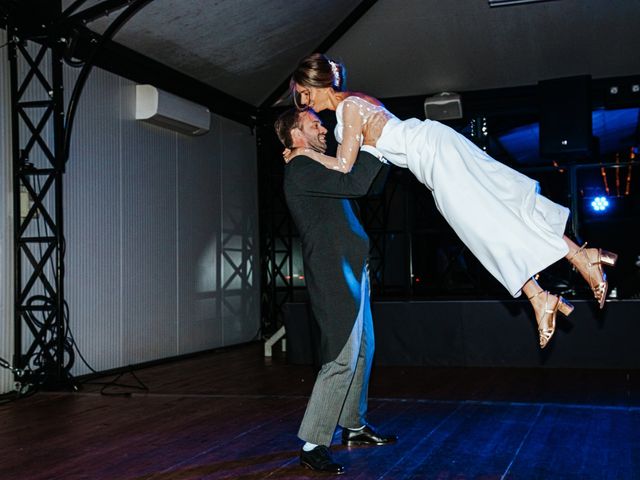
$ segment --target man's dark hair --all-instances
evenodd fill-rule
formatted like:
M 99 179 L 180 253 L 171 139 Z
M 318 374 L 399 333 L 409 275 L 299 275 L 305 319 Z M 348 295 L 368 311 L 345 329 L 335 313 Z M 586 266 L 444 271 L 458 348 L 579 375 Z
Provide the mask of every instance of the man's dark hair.
M 280 115 L 274 124 L 274 127 L 277 135 L 282 144 L 287 148 L 292 148 L 292 143 L 291 130 L 295 128 L 301 128 L 301 123 L 300 121 L 301 115 L 305 113 L 308 109 L 304 109 L 300 110 L 295 108 L 287 110 Z

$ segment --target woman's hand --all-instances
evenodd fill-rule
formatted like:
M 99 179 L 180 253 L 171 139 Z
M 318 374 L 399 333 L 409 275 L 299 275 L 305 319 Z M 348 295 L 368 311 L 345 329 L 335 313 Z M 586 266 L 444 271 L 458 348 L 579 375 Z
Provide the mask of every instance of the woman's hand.
M 292 149 L 286 148 L 283 151 L 283 157 L 285 161 L 285 163 L 289 163 L 289 161 L 295 157 L 295 156 L 303 154 L 306 149 L 301 147 L 297 147 Z

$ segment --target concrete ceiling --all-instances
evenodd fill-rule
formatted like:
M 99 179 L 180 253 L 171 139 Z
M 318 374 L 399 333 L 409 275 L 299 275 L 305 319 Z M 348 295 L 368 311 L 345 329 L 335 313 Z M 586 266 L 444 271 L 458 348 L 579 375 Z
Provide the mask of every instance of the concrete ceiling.
M 349 87 L 384 98 L 427 94 L 444 91 L 470 91 L 537 84 L 538 80 L 583 74 L 601 78 L 640 74 L 640 36 L 637 29 L 640 16 L 640 0 L 557 0 L 490 9 L 487 0 L 379 0 L 329 49 L 329 53 L 347 64 Z M 258 107 L 288 77 L 300 58 L 313 51 L 361 1 L 355 0 L 155 0 L 128 23 L 116 37 L 115 41 Z M 106 29 L 113 16 L 92 22 L 88 27 L 100 33 Z
M 312 1 L 268 0 L 155 0 L 130 20 L 113 40 L 253 105 L 258 105 L 281 83 L 288 77 L 299 59 L 316 48 L 329 33 L 359 4 L 361 0 L 316 0 Z M 88 27 L 102 34 L 113 19 L 107 17 L 91 23 Z

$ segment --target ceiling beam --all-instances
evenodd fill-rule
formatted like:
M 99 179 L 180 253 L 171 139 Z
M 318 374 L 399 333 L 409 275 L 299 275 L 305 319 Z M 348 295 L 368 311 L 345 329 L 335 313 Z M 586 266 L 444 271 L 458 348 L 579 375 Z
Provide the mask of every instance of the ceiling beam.
M 10 23 L 14 25 L 20 25 L 23 32 L 29 36 L 40 37 L 46 36 L 46 32 L 56 20 L 61 8 L 61 0 L 0 0 L 0 8 L 3 12 L 0 18 L 0 26 L 4 28 Z
M 96 66 L 139 83 L 149 83 L 163 90 L 205 106 L 212 112 L 251 127 L 255 125 L 258 111 L 256 107 L 194 78 L 113 41 L 109 39 L 93 60 Z M 33 5 L 40 5 L 44 2 L 56 3 L 49 0 L 1 0 L 0 7 L 0 26 L 4 27 L 9 20 L 28 33 L 26 37 L 41 42 L 56 42 L 59 37 L 67 37 L 68 45 L 73 38 L 73 57 L 80 60 L 87 60 L 102 37 L 85 26 L 82 20 L 98 18 L 110 11 L 114 11 L 131 4 L 132 0 L 106 0 L 71 17 L 74 21 L 56 23 L 53 15 L 48 15 L 45 23 L 41 9 L 34 9 Z M 39 16 L 31 16 L 27 12 L 32 10 L 41 12 Z
M 160 89 L 205 106 L 212 112 L 246 125 L 254 126 L 257 115 L 257 108 L 250 104 L 228 94 L 194 78 L 113 41 L 108 41 L 94 59 L 95 66 L 111 72 L 141 84 L 151 84 Z M 77 40 L 77 46 L 73 56 L 82 60 L 88 56 L 99 35 L 85 27 L 78 28 L 80 34 Z
M 317 52 L 324 53 L 330 48 L 375 4 L 377 0 L 364 0 L 314 49 L 310 54 Z M 289 80 L 290 74 L 286 79 L 272 92 L 260 106 L 261 109 L 268 108 L 272 106 L 289 88 Z
M 125 7 L 132 3 L 132 0 L 105 0 L 100 3 L 85 9 L 76 14 L 72 14 L 68 19 L 69 22 L 73 24 L 86 24 L 108 15 Z

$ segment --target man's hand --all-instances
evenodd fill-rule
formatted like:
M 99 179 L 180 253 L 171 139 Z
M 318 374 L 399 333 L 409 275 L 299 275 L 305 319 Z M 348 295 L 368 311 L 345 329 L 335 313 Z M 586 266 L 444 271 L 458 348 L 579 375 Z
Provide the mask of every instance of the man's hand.
M 366 145 L 375 146 L 390 116 L 388 112 L 381 110 L 370 116 L 367 122 L 363 127 L 363 144 Z

